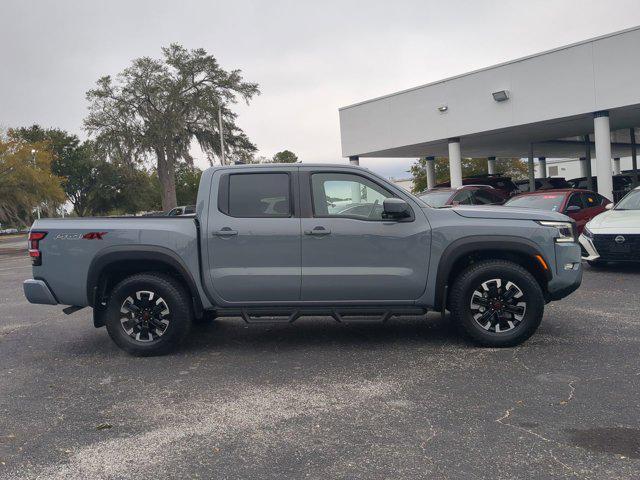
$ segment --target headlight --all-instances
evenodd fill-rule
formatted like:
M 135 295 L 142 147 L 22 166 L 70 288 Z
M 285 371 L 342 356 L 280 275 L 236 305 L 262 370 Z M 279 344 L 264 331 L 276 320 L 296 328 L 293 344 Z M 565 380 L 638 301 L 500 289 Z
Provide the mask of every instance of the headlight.
M 543 221 L 539 221 L 538 223 L 544 226 L 551 227 L 555 228 L 557 231 L 557 235 L 555 239 L 557 243 L 564 243 L 575 242 L 575 238 L 574 229 L 573 223 L 569 222 Z
M 593 239 L 593 232 L 591 232 L 585 225 L 585 227 L 583 230 L 583 235 L 588 238 Z

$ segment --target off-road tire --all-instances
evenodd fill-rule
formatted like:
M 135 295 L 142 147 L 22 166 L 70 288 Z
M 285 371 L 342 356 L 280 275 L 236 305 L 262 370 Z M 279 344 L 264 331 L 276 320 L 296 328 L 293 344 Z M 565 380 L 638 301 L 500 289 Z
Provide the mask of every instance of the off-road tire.
M 479 345 L 489 347 L 508 347 L 517 345 L 525 341 L 536 331 L 543 317 L 545 301 L 541 287 L 532 274 L 518 264 L 509 261 L 496 259 L 481 261 L 468 266 L 454 281 L 448 300 L 448 307 L 459 331 L 470 340 Z M 516 326 L 506 326 L 511 330 L 499 331 L 491 331 L 481 325 L 483 315 L 478 319 L 473 317 L 479 315 L 479 310 L 473 311 L 474 303 L 473 297 L 477 299 L 478 288 L 481 292 L 492 279 L 502 279 L 503 291 L 510 282 L 516 285 L 520 296 L 519 303 L 524 303 L 524 313 L 521 320 L 516 321 L 514 315 L 510 323 Z M 489 317 L 488 325 L 494 320 L 501 317 Z M 508 307 L 522 309 L 521 305 L 517 307 L 509 304 Z M 502 318 L 511 316 L 511 314 L 502 313 Z M 504 303 L 498 300 L 498 304 L 504 307 Z M 515 302 L 512 295 L 511 302 Z M 491 326 L 487 328 L 501 328 Z M 486 312 L 488 308 L 482 307 Z M 491 287 L 497 285 L 497 281 Z
M 169 275 L 157 272 L 149 272 L 132 275 L 122 280 L 113 288 L 109 296 L 105 318 L 107 330 L 112 340 L 122 349 L 135 356 L 148 356 L 163 355 L 175 349 L 188 334 L 193 318 L 191 299 L 181 284 Z M 162 300 L 161 306 L 166 306 L 165 310 L 169 312 L 165 318 L 168 324 L 165 330 L 156 338 L 146 341 L 140 341 L 132 337 L 133 333 L 128 334 L 121 318 L 126 317 L 130 314 L 122 313 L 123 302 L 130 298 L 135 298 L 137 292 L 153 292 L 153 301 L 148 300 L 148 293 L 144 293 L 147 301 L 157 308 L 155 302 Z M 149 340 L 153 336 L 149 331 L 155 327 L 147 327 L 146 335 Z

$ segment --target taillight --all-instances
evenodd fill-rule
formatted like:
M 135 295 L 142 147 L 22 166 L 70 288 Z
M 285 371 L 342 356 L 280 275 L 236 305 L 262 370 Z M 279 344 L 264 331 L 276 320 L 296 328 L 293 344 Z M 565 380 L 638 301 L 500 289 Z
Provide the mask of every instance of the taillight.
M 47 232 L 37 231 L 30 231 L 28 238 L 28 242 L 29 250 L 28 248 L 29 255 L 32 259 L 32 265 L 37 266 L 42 265 L 42 255 L 39 249 L 39 243 L 47 234 Z

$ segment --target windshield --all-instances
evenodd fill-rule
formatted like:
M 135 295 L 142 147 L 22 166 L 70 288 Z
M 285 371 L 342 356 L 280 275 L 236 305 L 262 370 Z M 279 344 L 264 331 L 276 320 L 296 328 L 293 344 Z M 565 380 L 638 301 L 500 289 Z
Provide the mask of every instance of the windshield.
M 629 193 L 615 206 L 615 210 L 640 210 L 640 190 L 634 190 Z
M 550 194 L 528 195 L 524 195 L 512 198 L 503 205 L 513 207 L 532 208 L 546 210 L 559 211 L 564 199 L 564 194 L 556 193 L 558 194 Z
M 419 195 L 419 198 L 430 206 L 432 207 L 439 208 L 445 206 L 447 202 L 451 196 L 452 192 L 450 191 L 432 191 L 434 192 L 429 192 Z

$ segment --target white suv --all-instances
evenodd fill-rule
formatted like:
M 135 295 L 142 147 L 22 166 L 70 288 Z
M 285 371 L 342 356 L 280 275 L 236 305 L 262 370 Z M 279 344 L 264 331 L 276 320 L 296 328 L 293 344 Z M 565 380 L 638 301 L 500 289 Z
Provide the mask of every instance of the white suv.
M 586 226 L 579 238 L 582 250 L 583 259 L 588 261 L 589 265 L 596 266 L 608 262 L 640 262 L 640 186 L 632 190 L 613 207 L 607 206 L 610 210 L 593 218 Z

